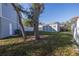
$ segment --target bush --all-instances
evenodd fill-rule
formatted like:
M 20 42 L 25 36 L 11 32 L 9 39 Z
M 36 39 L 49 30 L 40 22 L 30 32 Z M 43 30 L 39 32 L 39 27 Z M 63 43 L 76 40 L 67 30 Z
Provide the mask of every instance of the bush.
M 21 30 L 17 29 L 15 31 L 15 35 L 21 35 Z

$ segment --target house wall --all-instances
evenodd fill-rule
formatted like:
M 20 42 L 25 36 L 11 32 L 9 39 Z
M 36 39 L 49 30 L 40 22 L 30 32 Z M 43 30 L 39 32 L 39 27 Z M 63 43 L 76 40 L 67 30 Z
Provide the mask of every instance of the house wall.
M 2 4 L 0 2 L 0 17 L 2 14 Z M 0 38 L 1 36 L 1 16 L 0 18 Z
M 56 31 L 59 32 L 60 30 L 60 26 L 59 25 L 61 24 L 56 24 Z
M 2 4 L 0 2 L 0 17 L 2 14 Z
M 43 31 L 48 32 L 53 32 L 53 28 L 51 26 L 47 25 L 45 26 L 43 26 Z
M 57 31 L 55 32 L 59 32 L 60 30 L 59 24 L 57 23 L 55 24 L 51 24 L 50 26 L 55 30 Z
M 2 10 L 1 23 L 1 38 L 6 37 L 12 35 L 13 35 L 15 30 L 18 29 L 18 23 L 16 11 L 14 9 L 11 4 L 7 3 L 3 3 L 2 6 Z M 10 26 L 11 23 L 12 26 Z M 11 31 L 12 33 L 13 34 L 10 33 Z
M 75 23 L 73 24 L 75 25 L 71 25 L 74 27 L 72 27 L 73 31 L 72 29 L 73 33 L 72 32 L 73 36 L 73 37 L 77 44 L 79 45 L 79 18 L 77 18 L 77 22 Z
M 40 25 L 38 26 L 39 30 L 39 31 L 43 31 L 43 26 L 45 25 Z
M 0 26 L 1 30 L 1 34 L 0 32 L 1 36 L 1 38 L 9 36 L 9 22 L 7 21 L 5 20 L 7 19 L 1 18 L 1 28 Z
M 16 12 L 11 4 L 7 3 L 3 3 L 2 6 L 2 15 L 7 18 L 9 18 L 9 20 L 16 22 L 17 22 L 17 16 Z
M 1 16 L 0 18 L 0 38 L 1 36 Z
M 77 24 L 77 31 L 79 37 L 79 19 L 78 17 Z

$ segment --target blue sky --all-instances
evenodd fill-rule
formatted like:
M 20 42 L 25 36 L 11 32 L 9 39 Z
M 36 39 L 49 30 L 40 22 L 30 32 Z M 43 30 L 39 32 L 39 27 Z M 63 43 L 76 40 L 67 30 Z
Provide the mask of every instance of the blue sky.
M 45 8 L 43 12 L 40 16 L 39 21 L 45 23 L 59 22 L 63 22 L 66 21 L 75 16 L 79 16 L 79 4 L 74 3 L 76 4 L 72 4 L 64 3 L 66 4 L 62 3 L 64 4 L 59 3 L 55 4 L 57 3 L 46 3 L 45 6 Z M 25 8 L 29 8 L 30 4 L 23 4 L 21 5 Z

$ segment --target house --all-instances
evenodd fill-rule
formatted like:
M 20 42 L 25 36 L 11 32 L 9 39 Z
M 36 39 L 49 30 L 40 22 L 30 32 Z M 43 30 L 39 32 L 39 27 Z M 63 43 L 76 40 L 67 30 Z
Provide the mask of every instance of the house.
M 39 27 L 39 31 L 43 31 L 43 26 L 47 25 L 45 24 L 41 23 L 43 24 L 39 24 L 38 29 Z
M 39 25 L 38 27 L 39 31 L 52 32 L 59 32 L 60 30 L 60 24 L 57 22 L 50 24 L 39 24 Z M 28 27 L 24 26 L 25 31 L 33 31 L 34 28 L 32 27 Z
M 56 23 L 49 24 L 52 28 L 54 30 L 57 32 L 61 31 L 60 30 L 60 23 L 58 22 L 54 22 Z
M 33 31 L 35 29 L 33 27 L 29 26 L 24 26 L 25 31 Z M 39 27 L 39 31 L 43 31 L 43 26 L 45 25 L 39 24 L 38 29 Z
M 52 32 L 53 30 L 53 29 L 50 25 L 47 25 L 43 26 L 43 31 L 48 32 Z
M 78 45 L 79 45 L 79 17 L 74 17 L 71 19 L 75 21 L 74 22 L 71 27 L 72 32 L 74 40 L 75 40 Z
M 14 31 L 19 28 L 18 25 L 18 19 L 17 14 L 12 5 L 8 3 L 0 3 L 0 38 L 6 37 L 9 36 L 14 35 Z
M 50 32 L 59 32 L 60 30 L 60 26 L 58 25 L 61 25 L 57 22 L 50 24 L 39 25 L 39 27 L 41 31 Z

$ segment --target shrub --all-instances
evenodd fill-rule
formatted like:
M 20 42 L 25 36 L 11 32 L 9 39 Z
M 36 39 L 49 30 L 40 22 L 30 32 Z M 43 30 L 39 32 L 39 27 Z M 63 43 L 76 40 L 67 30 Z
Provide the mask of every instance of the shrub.
M 17 29 L 15 31 L 15 35 L 21 35 L 21 30 Z

